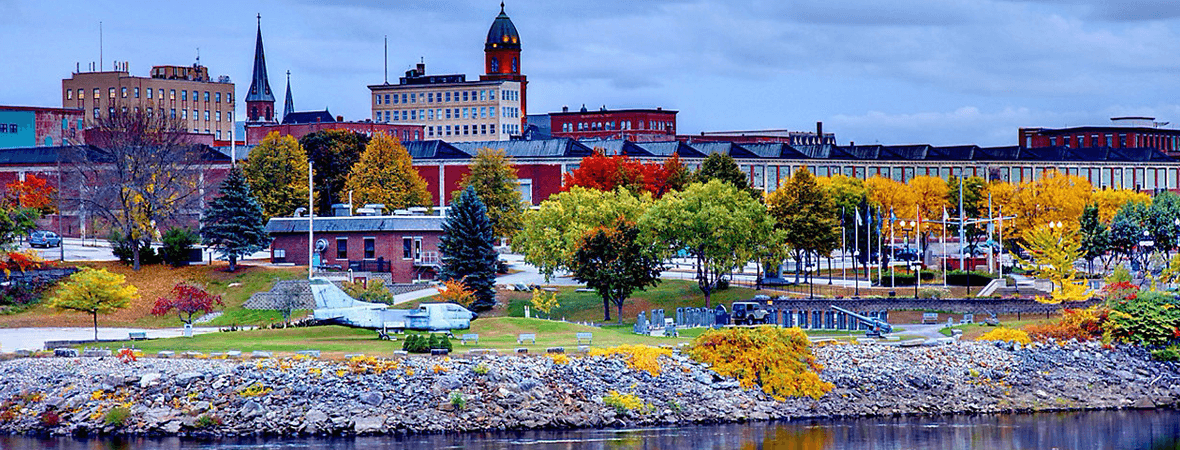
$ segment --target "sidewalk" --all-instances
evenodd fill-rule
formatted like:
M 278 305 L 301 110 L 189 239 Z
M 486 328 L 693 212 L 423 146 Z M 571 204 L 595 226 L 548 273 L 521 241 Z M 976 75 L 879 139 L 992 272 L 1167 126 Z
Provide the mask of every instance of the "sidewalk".
M 43 328 L 22 328 L 0 329 L 0 352 L 10 352 L 20 349 L 38 350 L 43 348 L 46 341 L 70 340 L 88 340 L 94 338 L 94 328 L 66 327 Z M 98 332 L 98 337 L 105 340 L 112 339 L 127 339 L 130 332 L 145 332 L 148 338 L 160 338 L 179 337 L 183 335 L 183 328 L 150 329 L 144 328 L 119 328 L 99 327 Z M 218 331 L 217 327 L 193 327 L 194 335 Z

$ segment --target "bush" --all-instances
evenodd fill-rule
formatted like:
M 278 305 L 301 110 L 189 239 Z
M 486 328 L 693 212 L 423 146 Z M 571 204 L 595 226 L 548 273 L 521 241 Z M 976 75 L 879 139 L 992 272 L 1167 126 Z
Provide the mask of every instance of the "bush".
M 623 394 L 611 389 L 608 394 L 602 397 L 603 404 L 610 407 L 613 407 L 618 415 L 625 415 L 631 411 L 639 410 L 646 407 L 643 401 L 639 399 L 637 395 L 633 394 Z
M 39 419 L 42 425 L 46 427 L 55 427 L 59 425 L 61 420 L 60 416 L 57 412 L 52 409 L 49 409 L 40 414 Z
M 718 280 L 714 291 L 720 291 L 729 289 L 730 285 L 730 281 L 726 278 L 722 278 Z
M 759 327 L 755 328 L 736 328 L 706 331 L 692 342 L 688 354 L 699 362 L 710 365 L 713 370 L 721 375 L 736 377 L 743 387 L 750 388 L 760 384 L 763 391 L 780 400 L 790 397 L 807 396 L 818 399 L 834 388 L 833 384 L 819 379 L 818 372 L 821 368 L 810 350 L 808 337 L 798 328 Z
M 195 427 L 199 429 L 204 429 L 213 428 L 222 425 L 221 419 L 215 416 L 207 414 L 203 414 L 196 420 Z
M 588 354 L 590 356 L 601 356 L 605 357 L 616 356 L 622 356 L 626 358 L 627 365 L 632 369 L 643 370 L 654 376 L 658 376 L 662 368 L 658 359 L 660 355 L 671 355 L 671 350 L 644 345 L 623 344 L 618 346 L 606 348 L 591 348 Z
M 452 391 L 449 396 L 450 403 L 454 406 L 456 410 L 461 410 L 465 409 L 466 405 L 466 400 L 464 396 L 461 392 L 457 391 Z
M 486 375 L 490 370 L 488 366 L 483 363 L 481 363 L 473 368 L 473 372 L 478 375 Z
M 436 348 L 445 349 L 449 352 L 453 352 L 453 344 L 446 335 L 441 335 L 439 341 L 439 347 L 431 347 Z
M 112 253 L 116 257 L 124 264 L 129 265 L 133 265 L 133 250 L 135 242 L 126 239 L 121 235 L 117 233 L 113 233 L 108 239 L 112 247 Z M 152 265 L 161 263 L 161 259 L 152 247 L 150 241 L 139 241 L 140 249 L 140 261 L 141 265 Z
M 411 334 L 407 336 L 402 349 L 410 353 L 428 353 L 430 348 L 427 338 L 419 334 Z
M 130 412 L 129 408 L 121 406 L 117 406 L 107 412 L 104 417 L 104 422 L 106 425 L 120 427 L 124 425 L 130 416 Z
M 1050 339 L 1061 341 L 1068 341 L 1072 339 L 1083 341 L 1100 338 L 1103 334 L 1104 327 L 1109 310 L 1099 305 L 1084 309 L 1065 308 L 1062 319 L 1054 323 L 1042 324 L 1031 324 L 1024 327 L 1024 329 L 1034 341 L 1046 341 Z
M 7 306 L 20 307 L 30 305 L 38 302 L 46 291 L 56 283 L 48 278 L 37 277 L 30 281 L 13 281 L 6 285 L 0 285 L 0 306 Z
M 986 272 L 972 271 L 968 272 L 961 270 L 953 270 L 947 272 L 946 279 L 947 284 L 959 286 L 970 284 L 972 286 L 983 286 L 989 283 L 997 277 Z
M 1180 337 L 1180 306 L 1175 296 L 1154 291 L 1143 291 L 1126 299 L 1109 302 L 1111 310 L 1108 316 L 1107 331 L 1111 337 L 1127 342 L 1148 346 L 1163 346 Z
M 984 334 L 976 339 L 979 341 L 994 341 L 1017 342 L 1023 345 L 1031 344 L 1031 339 L 1028 333 L 1022 330 L 1001 327 Z
M 171 228 L 162 235 L 162 247 L 159 251 L 159 255 L 162 260 L 173 267 L 180 267 L 188 264 L 188 254 L 191 247 L 199 242 L 199 236 L 191 230 L 187 228 Z
M 890 271 L 882 272 L 882 276 L 877 279 L 875 270 L 870 276 L 875 285 L 885 287 L 891 286 L 891 282 L 893 286 L 913 286 L 916 282 L 916 277 L 910 272 L 898 272 Z M 891 279 L 891 273 L 893 276 Z
M 365 283 L 343 282 L 342 289 L 352 297 L 364 302 L 383 303 L 392 305 L 394 301 L 394 296 L 386 287 L 383 280 L 379 279 L 373 279 Z
M 949 297 L 950 292 L 941 288 L 921 288 L 918 293 L 918 298 L 925 299 L 940 299 Z

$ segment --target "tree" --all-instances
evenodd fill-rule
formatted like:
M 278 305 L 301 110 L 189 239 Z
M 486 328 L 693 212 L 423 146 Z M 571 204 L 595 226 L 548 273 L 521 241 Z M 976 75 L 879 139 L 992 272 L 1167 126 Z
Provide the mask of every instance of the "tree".
M 31 232 L 37 228 L 36 220 L 41 216 L 37 210 L 29 208 L 19 208 L 5 207 L 0 209 L 0 248 L 10 247 L 14 246 L 18 238 L 22 236 L 28 236 Z
M 761 192 L 751 187 L 749 175 L 742 171 L 731 156 L 718 153 L 713 153 L 708 156 L 694 176 L 694 181 L 703 184 L 715 179 L 733 186 L 739 190 L 747 192 L 754 199 L 760 201 L 764 198 Z
M 1142 238 L 1151 208 L 1146 203 L 1129 202 L 1124 204 L 1112 219 L 1110 229 L 1110 249 L 1114 252 L 1132 258 L 1137 247 Z
M 1052 281 L 1054 288 L 1049 298 L 1038 297 L 1037 301 L 1045 303 L 1060 303 L 1064 301 L 1083 301 L 1089 298 L 1082 280 L 1078 277 L 1078 272 L 1073 265 L 1082 255 L 1081 246 L 1075 234 L 1064 229 L 1045 225 L 1027 232 L 1025 242 L 1020 245 L 1030 254 L 1030 260 L 1018 259 L 1023 266 L 1030 267 L 1037 278 L 1044 278 Z
M 645 164 L 645 183 L 649 186 L 648 190 L 652 193 L 654 198 L 660 198 L 669 192 L 682 191 L 692 182 L 693 175 L 680 160 L 678 155 L 674 154 L 665 160 L 662 165 L 658 166 L 654 164 Z
M 109 272 L 103 269 L 97 269 L 82 267 L 79 271 L 70 276 L 67 282 L 61 285 L 54 297 L 50 299 L 48 306 L 56 309 L 90 313 L 93 317 L 95 340 L 98 341 L 97 326 L 97 314 L 106 314 L 125 307 L 138 295 L 138 290 L 133 285 L 125 285 L 125 279 L 123 275 Z
M 575 280 L 586 283 L 589 288 L 595 289 L 604 300 L 604 321 L 610 321 L 609 305 L 613 303 L 617 309 L 617 320 L 621 325 L 623 305 L 633 292 L 659 283 L 659 276 L 663 269 L 662 259 L 652 246 L 645 243 L 640 237 L 641 232 L 634 222 L 618 219 L 612 226 L 595 228 L 585 236 L 575 254 L 576 265 L 573 272 Z
M 1040 178 L 1022 183 L 1011 193 L 1001 193 L 1000 200 L 1004 215 L 1013 215 L 1017 216 L 1009 223 L 1005 223 L 1005 236 L 1011 236 L 1016 240 L 1024 239 L 1026 234 L 1050 222 L 1060 221 L 1070 231 L 1076 233 L 1080 217 L 1092 194 L 1092 187 L 1088 180 L 1077 176 L 1067 175 L 1052 170 L 1044 173 Z M 996 201 L 995 195 L 992 202 Z
M 650 196 L 637 196 L 626 190 L 607 192 L 575 186 L 567 191 L 558 193 L 542 203 L 537 210 L 525 212 L 523 229 L 513 238 L 513 249 L 524 255 L 524 260 L 533 265 L 548 278 L 559 270 L 572 271 L 576 264 L 574 255 L 582 239 L 590 229 L 610 224 L 620 217 L 635 222 L 651 204 Z
M 35 209 L 42 215 L 52 214 L 56 212 L 57 189 L 49 184 L 47 180 L 30 173 L 22 180 L 15 181 L 6 185 L 5 198 L 9 204 L 14 205 L 19 208 Z
M 960 181 L 962 185 L 962 217 L 966 219 L 981 218 L 986 216 L 987 210 L 987 183 L 982 177 L 968 177 L 961 180 L 957 177 L 952 177 L 947 184 L 948 190 L 946 202 L 948 206 L 948 213 L 952 221 L 960 218 Z M 963 233 L 965 249 L 974 252 L 977 242 L 987 234 L 987 227 L 980 224 L 969 224 L 963 227 Z M 960 227 L 958 223 L 948 226 L 948 232 L 958 233 Z
M 217 250 L 221 258 L 228 259 L 230 272 L 236 271 L 238 258 L 261 250 L 267 247 L 272 240 L 265 226 L 262 207 L 251 192 L 250 186 L 241 171 L 233 169 L 222 183 L 219 194 L 210 204 L 201 222 L 202 226 L 200 231 L 202 243 Z
M 364 204 L 371 203 L 384 204 L 387 209 L 394 209 L 427 205 L 431 203 L 431 197 L 427 189 L 425 181 L 412 166 L 411 156 L 397 138 L 390 137 L 381 132 L 373 136 L 359 160 L 353 167 L 347 178 L 345 185 L 346 189 L 354 191 L 354 201 Z
M 179 318 L 186 324 L 191 325 L 193 321 L 193 315 L 198 313 L 205 314 L 213 312 L 216 306 L 224 306 L 220 296 L 209 293 L 199 286 L 182 281 L 175 284 L 171 290 L 171 295 L 167 297 L 159 297 L 150 313 L 157 316 L 164 316 L 175 310 Z
M 644 189 L 644 168 L 642 163 L 625 155 L 606 156 L 601 149 L 596 148 L 591 155 L 583 158 L 576 169 L 565 175 L 562 190 L 566 191 L 576 186 L 603 191 L 613 191 L 620 188 L 627 189 L 634 193 L 638 193 Z
M 1177 224 L 1180 219 L 1180 196 L 1166 190 L 1159 193 L 1152 199 L 1145 225 L 1155 244 L 1153 248 L 1168 254 L 1180 235 L 1180 228 Z
M 551 313 L 554 308 L 560 307 L 557 298 L 557 292 L 546 293 L 540 289 L 533 289 L 530 303 L 534 310 L 545 313 L 547 318 L 551 318 Z
M 313 178 L 316 194 L 316 208 L 319 214 L 330 216 L 332 204 L 345 202 L 347 198 L 345 187 L 347 176 L 365 149 L 370 139 L 364 134 L 346 130 L 324 130 L 305 135 L 298 140 L 315 170 Z
M 1117 212 L 1121 209 L 1124 204 L 1131 202 L 1142 203 L 1147 204 L 1151 202 L 1151 196 L 1145 193 L 1130 189 L 1101 189 L 1093 192 L 1091 198 L 1093 203 L 1097 205 L 1099 212 L 1099 219 L 1103 222 L 1109 224 Z
M 250 151 L 248 158 L 243 165 L 243 173 L 266 218 L 293 214 L 298 208 L 307 206 L 308 190 L 307 182 L 308 160 L 305 151 L 292 136 L 280 136 L 278 132 L 272 132 Z
M 705 184 L 695 183 L 681 192 L 670 193 L 651 206 L 639 222 L 640 227 L 650 230 L 662 247 L 671 250 L 683 250 L 695 260 L 698 286 L 705 296 L 706 307 L 710 307 L 711 294 L 724 275 L 751 260 L 755 255 L 759 242 L 770 234 L 773 222 L 760 202 L 750 197 L 746 190 L 741 191 L 729 184 L 718 180 L 711 180 Z
M 159 251 L 159 257 L 173 267 L 180 267 L 187 264 L 189 252 L 191 246 L 200 242 L 199 235 L 195 233 L 187 227 L 173 227 L 164 233 L 161 240 L 163 244 Z
M 522 201 L 513 160 L 502 151 L 485 148 L 478 151 L 470 166 L 470 172 L 464 176 L 460 184 L 460 190 L 455 191 L 453 204 L 468 186 L 473 187 L 481 200 L 485 202 L 495 237 L 511 237 L 522 227 L 521 222 L 525 207 Z
M 454 280 L 444 281 L 442 285 L 436 288 L 438 292 L 436 299 L 440 302 L 449 302 L 458 304 L 469 308 L 476 299 L 475 294 L 462 283 Z
M 931 234 L 941 233 L 943 226 L 935 221 L 941 221 L 947 206 L 948 188 L 947 183 L 941 178 L 929 176 L 916 176 L 909 181 L 910 189 L 920 212 L 920 220 L 923 221 L 921 232 L 923 241 Z
M 873 176 L 866 180 L 865 184 L 867 189 L 870 202 L 880 207 L 883 213 L 890 214 L 900 218 L 912 218 L 916 203 L 914 194 L 910 187 L 900 182 L 891 179 L 878 176 Z
M 440 239 L 439 250 L 442 255 L 441 280 L 446 281 L 452 280 L 461 282 L 466 288 L 474 293 L 476 300 L 472 302 L 471 307 L 473 311 L 483 311 L 492 308 L 495 303 L 495 283 L 497 254 L 494 248 L 494 237 L 485 206 L 473 187 L 469 186 L 455 203 L 442 226 L 443 235 Z
M 1088 273 L 1093 273 L 1093 259 L 1105 256 L 1110 246 L 1110 232 L 1106 225 L 1100 220 L 1098 205 L 1091 203 L 1086 206 L 1080 219 L 1080 226 L 1079 230 L 1081 251 L 1087 262 Z
M 383 303 L 393 305 L 395 300 L 393 293 L 386 287 L 384 281 L 378 278 L 374 278 L 365 282 L 345 282 L 341 283 L 342 289 L 350 296 L 360 301 L 374 303 Z
M 839 223 L 833 202 L 827 194 L 816 182 L 807 169 L 800 167 L 786 184 L 771 194 L 767 200 L 768 214 L 775 219 L 775 228 L 784 231 L 785 243 L 791 247 L 791 251 L 796 262 L 796 282 L 798 282 L 803 259 L 808 254 L 827 255 L 838 246 L 838 231 Z

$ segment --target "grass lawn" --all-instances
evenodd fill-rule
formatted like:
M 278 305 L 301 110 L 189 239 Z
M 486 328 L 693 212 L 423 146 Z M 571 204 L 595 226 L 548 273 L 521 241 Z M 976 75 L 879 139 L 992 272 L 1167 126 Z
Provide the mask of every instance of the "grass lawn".
M 660 284 L 644 291 L 638 291 L 623 305 L 623 324 L 633 324 L 640 310 L 650 315 L 650 310 L 663 308 L 667 317 L 674 317 L 676 307 L 704 307 L 704 297 L 695 282 L 683 280 L 663 280 Z M 556 319 L 564 318 L 569 321 L 578 322 L 603 322 L 603 299 L 595 292 L 576 292 L 574 287 L 558 287 L 558 302 L 560 306 L 551 310 L 551 316 Z M 494 310 L 491 316 L 524 317 L 524 307 L 531 304 L 532 293 L 509 291 L 501 294 L 498 301 L 507 303 L 507 307 Z M 714 292 L 711 297 L 712 305 L 723 304 L 728 308 L 732 301 L 752 299 L 757 292 L 753 289 L 732 287 L 726 290 Z M 612 322 L 618 322 L 616 307 L 612 304 L 610 308 Z M 535 309 L 531 314 L 538 315 Z

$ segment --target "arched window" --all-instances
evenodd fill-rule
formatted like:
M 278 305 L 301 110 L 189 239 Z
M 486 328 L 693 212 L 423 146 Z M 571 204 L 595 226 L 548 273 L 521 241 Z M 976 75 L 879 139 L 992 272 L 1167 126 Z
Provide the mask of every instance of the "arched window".
M 492 58 L 490 62 L 490 73 L 498 73 L 499 71 L 499 63 L 498 58 Z
M 250 120 L 254 120 L 258 118 L 258 112 L 257 107 L 251 107 L 250 114 Z
M 511 68 L 512 73 L 516 73 L 519 71 L 518 66 L 518 61 L 516 57 L 513 57 L 512 62 Z

